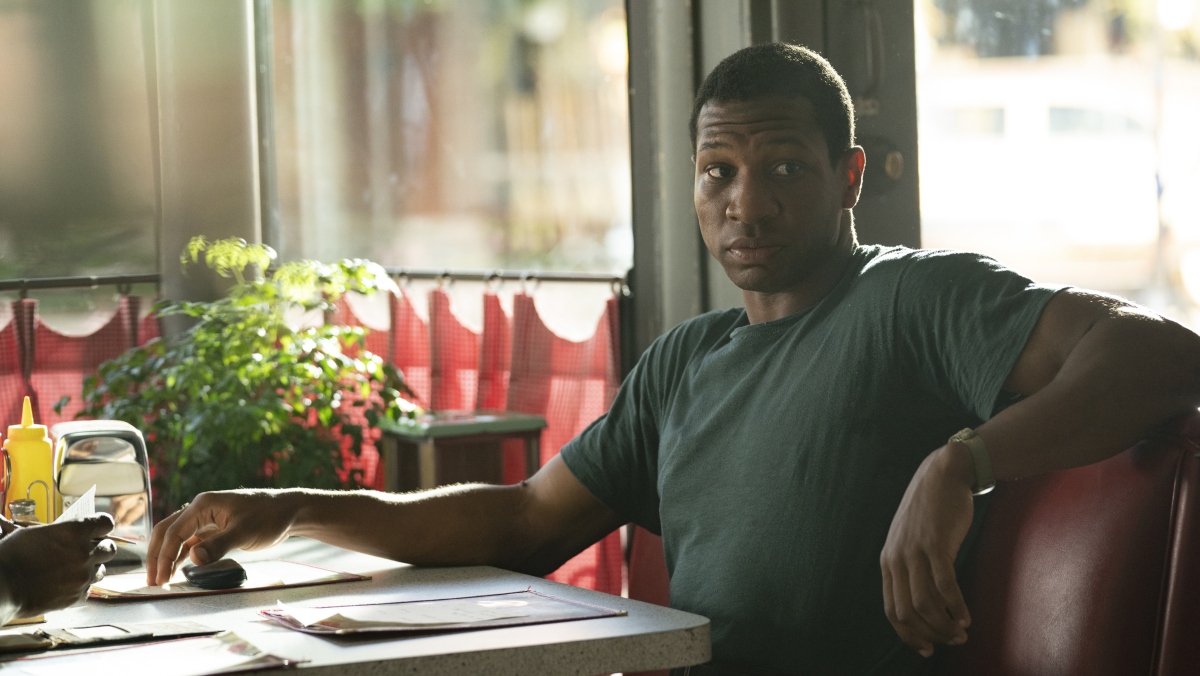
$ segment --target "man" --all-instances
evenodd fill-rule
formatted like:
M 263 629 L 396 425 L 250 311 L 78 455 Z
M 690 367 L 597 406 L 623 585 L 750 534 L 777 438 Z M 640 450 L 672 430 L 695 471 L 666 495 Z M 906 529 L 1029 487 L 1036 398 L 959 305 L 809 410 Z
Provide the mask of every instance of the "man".
M 112 559 L 116 552 L 114 542 L 103 537 L 113 529 L 113 520 L 106 514 L 98 514 L 83 520 L 21 528 L 0 516 L 0 625 L 13 619 L 31 617 L 71 605 L 86 596 L 90 586 L 104 576 L 104 563 Z
M 243 491 L 200 495 L 188 508 L 159 523 L 150 546 L 149 583 L 164 582 L 182 556 L 209 563 L 234 547 L 262 548 L 295 534 L 420 565 L 488 564 L 543 575 L 627 520 L 662 533 L 671 579 L 671 604 L 712 619 L 714 665 L 706 673 L 921 673 L 935 645 L 965 642 L 971 619 L 955 580 L 954 562 L 973 520 L 972 490 L 1003 480 L 1089 463 L 1121 451 L 1166 419 L 1194 409 L 1200 400 L 1200 336 L 1126 301 L 1081 291 L 1040 286 L 980 255 L 858 246 L 850 211 L 858 199 L 865 157 L 853 143 L 853 110 L 843 82 L 822 57 L 796 46 L 767 45 L 745 49 L 723 61 L 702 84 L 693 115 L 696 208 L 705 244 L 743 294 L 745 309 L 705 314 L 672 330 L 648 349 L 623 385 L 609 413 L 571 442 L 533 478 L 517 486 L 461 486 L 403 496 L 367 492 Z M 964 428 L 975 429 L 954 442 L 946 439 Z

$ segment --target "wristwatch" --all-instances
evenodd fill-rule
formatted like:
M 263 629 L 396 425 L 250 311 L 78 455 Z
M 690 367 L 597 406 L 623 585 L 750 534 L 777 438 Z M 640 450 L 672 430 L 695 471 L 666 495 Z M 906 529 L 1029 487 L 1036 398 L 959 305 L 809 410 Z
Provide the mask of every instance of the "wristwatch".
M 973 429 L 965 428 L 949 438 L 948 443 L 959 442 L 968 447 L 974 462 L 976 480 L 972 490 L 974 496 L 986 494 L 995 488 L 995 480 L 991 460 L 985 444 Z

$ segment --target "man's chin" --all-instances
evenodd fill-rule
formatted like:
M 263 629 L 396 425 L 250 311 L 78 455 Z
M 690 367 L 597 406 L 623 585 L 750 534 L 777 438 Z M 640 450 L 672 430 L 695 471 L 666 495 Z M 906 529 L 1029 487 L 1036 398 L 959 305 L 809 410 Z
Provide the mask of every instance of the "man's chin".
M 725 270 L 728 277 L 733 284 L 743 291 L 763 293 L 776 293 L 783 290 L 787 287 L 779 275 L 775 274 L 765 266 L 739 266 L 732 269 L 727 267 Z

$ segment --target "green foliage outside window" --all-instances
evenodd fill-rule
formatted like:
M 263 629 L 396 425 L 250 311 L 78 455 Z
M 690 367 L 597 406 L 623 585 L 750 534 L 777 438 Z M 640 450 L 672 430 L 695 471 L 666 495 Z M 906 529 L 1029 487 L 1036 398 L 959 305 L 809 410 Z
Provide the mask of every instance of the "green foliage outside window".
M 343 450 L 361 453 L 365 435 L 370 439 L 382 418 L 411 419 L 419 410 L 399 396 L 411 393 L 398 369 L 362 348 L 363 328 L 330 325 L 293 329 L 284 318 L 295 311 L 331 310 L 333 301 L 349 290 L 369 294 L 392 285 L 380 266 L 361 260 L 344 260 L 331 266 L 307 260 L 283 264 L 266 279 L 258 274 L 276 255 L 270 248 L 236 239 L 211 242 L 195 237 L 181 259 L 185 265 L 203 261 L 216 272 L 235 281 L 227 297 L 211 302 L 161 302 L 154 310 L 161 316 L 182 315 L 195 323 L 183 334 L 154 340 L 102 365 L 83 385 L 84 417 L 124 420 L 143 430 L 154 467 L 155 507 L 167 514 L 202 491 L 244 487 L 278 487 L 351 488 L 361 483 L 361 476 L 343 467 Z

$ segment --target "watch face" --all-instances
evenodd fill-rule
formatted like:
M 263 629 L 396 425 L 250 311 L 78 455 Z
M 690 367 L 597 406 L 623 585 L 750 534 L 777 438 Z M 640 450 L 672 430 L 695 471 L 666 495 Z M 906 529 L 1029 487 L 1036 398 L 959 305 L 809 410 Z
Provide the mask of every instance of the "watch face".
M 956 433 L 950 438 L 948 442 L 953 442 L 955 441 L 964 442 L 977 436 L 974 430 L 970 428 L 966 428 Z

